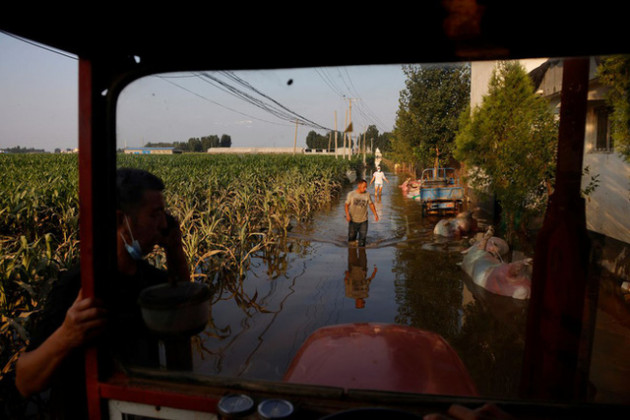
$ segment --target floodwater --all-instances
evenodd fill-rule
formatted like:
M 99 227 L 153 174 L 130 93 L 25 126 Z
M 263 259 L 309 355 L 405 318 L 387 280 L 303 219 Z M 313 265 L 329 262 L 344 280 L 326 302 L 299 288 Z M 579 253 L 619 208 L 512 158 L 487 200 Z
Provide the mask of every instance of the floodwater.
M 320 327 L 350 323 L 387 323 L 405 325 L 437 333 L 447 340 L 465 365 L 480 395 L 491 398 L 517 398 L 525 337 L 527 302 L 493 294 L 475 285 L 459 266 L 463 258 L 462 251 L 468 248 L 471 238 L 447 241 L 434 238 L 433 229 L 439 217 L 423 217 L 418 203 L 403 197 L 396 174 L 388 173 L 390 184 L 385 184 L 382 197 L 375 202 L 380 219 L 377 223 L 370 212 L 367 246 L 363 248 L 348 246 L 344 202 L 348 188 L 310 221 L 293 227 L 286 241 L 268 253 L 255 256 L 245 280 L 231 287 L 218 287 L 212 300 L 210 320 L 205 330 L 192 338 L 192 367 L 194 375 L 273 381 L 280 381 L 305 340 Z M 600 289 L 590 367 L 590 380 L 596 392 L 588 401 L 611 403 L 627 403 L 630 399 L 630 387 L 627 380 L 630 370 L 630 316 L 627 306 L 602 285 Z M 488 226 L 488 221 L 476 212 L 481 230 Z
M 520 376 L 526 309 L 524 302 L 487 293 L 473 285 L 458 265 L 462 259 L 461 251 L 467 248 L 467 239 L 451 242 L 435 241 L 433 229 L 439 218 L 422 216 L 418 203 L 403 197 L 395 174 L 387 173 L 390 183 L 384 185 L 382 197 L 375 202 L 380 219 L 375 223 L 371 211 L 366 248 L 349 247 L 346 242 L 347 230 L 344 208 L 345 191 L 310 222 L 293 228 L 288 239 L 271 254 L 257 257 L 252 261 L 252 268 L 237 293 L 224 291 L 215 296 L 209 327 L 195 338 L 194 372 L 198 374 L 268 380 L 281 380 L 292 359 L 308 336 L 320 327 L 337 324 L 373 322 L 402 324 L 438 333 L 450 343 L 467 367 L 480 393 L 489 396 L 509 397 L 516 395 Z M 373 186 L 367 190 L 373 194 Z

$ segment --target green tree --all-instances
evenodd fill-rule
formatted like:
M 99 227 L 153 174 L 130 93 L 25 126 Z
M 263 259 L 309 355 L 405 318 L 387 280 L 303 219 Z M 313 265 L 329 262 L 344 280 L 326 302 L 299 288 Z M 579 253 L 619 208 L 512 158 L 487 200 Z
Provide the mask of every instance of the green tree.
M 192 152 L 201 152 L 202 150 L 202 144 L 201 139 L 197 138 L 189 138 L 188 143 L 188 150 Z
M 343 138 L 344 134 L 340 132 L 337 132 L 337 147 L 335 144 L 335 132 L 331 131 L 323 135 L 319 134 L 312 129 L 307 135 L 305 142 L 308 148 L 313 149 L 325 149 L 327 150 L 330 145 L 330 150 L 333 151 L 338 147 L 344 147 Z
M 221 136 L 220 143 L 220 147 L 231 147 L 231 136 L 227 135 L 228 134 L 224 134 Z
M 438 149 L 441 164 L 449 163 L 452 157 L 454 138 L 457 128 L 460 114 L 469 102 L 470 82 L 470 65 L 436 65 L 404 66 L 403 70 L 407 78 L 406 87 L 400 94 L 396 124 L 390 140 L 394 158 L 402 162 L 417 163 L 423 167 L 433 165 Z
M 391 143 L 391 138 L 392 134 L 388 132 L 386 132 L 378 135 L 374 142 L 374 150 L 375 152 L 377 148 L 379 148 L 381 152 L 387 152 L 391 151 L 392 148 Z
M 609 87 L 606 97 L 608 103 L 612 108 L 612 113 L 610 118 L 611 128 L 611 135 L 616 149 L 626 160 L 630 160 L 630 55 L 616 55 L 603 58 L 598 68 L 598 74 L 603 84 Z
M 201 146 L 200 151 L 207 151 L 209 148 L 218 147 L 220 146 L 220 140 L 218 136 L 216 135 L 210 135 L 201 138 Z
M 377 143 L 379 136 L 379 132 L 375 125 L 369 125 L 364 135 L 365 137 L 366 145 L 366 149 L 369 153 L 374 147 L 374 151 L 376 148 L 375 143 Z M 363 134 L 362 137 L 363 139 Z
M 308 148 L 313 149 L 328 149 L 328 136 L 326 136 L 319 134 L 312 129 L 307 135 L 306 140 L 306 144 Z
M 552 184 L 555 171 L 555 157 L 557 142 L 557 124 L 547 101 L 534 93 L 534 86 L 522 65 L 517 62 L 501 62 L 494 71 L 489 83 L 489 89 L 480 106 L 470 112 L 465 110 L 460 119 L 461 128 L 456 137 L 455 157 L 469 166 L 467 177 L 470 186 L 480 192 L 493 193 L 503 211 L 502 217 L 506 230 L 506 235 L 511 242 L 513 232 L 525 228 L 532 215 L 539 214 L 544 209 L 549 189 Z

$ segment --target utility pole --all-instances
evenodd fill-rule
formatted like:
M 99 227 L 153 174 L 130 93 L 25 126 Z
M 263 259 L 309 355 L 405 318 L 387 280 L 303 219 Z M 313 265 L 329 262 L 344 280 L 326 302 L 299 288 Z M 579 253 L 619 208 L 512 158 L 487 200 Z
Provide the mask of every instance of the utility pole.
M 363 163 L 365 167 L 366 161 L 366 138 L 367 132 L 364 132 L 363 135 L 363 141 L 362 145 L 363 153 Z
M 347 149 L 347 141 L 348 137 L 347 130 L 348 129 L 344 130 L 344 151 L 343 158 L 346 159 Z M 345 127 L 349 126 L 348 125 L 348 111 L 346 111 L 345 118 Z
M 298 130 L 298 121 L 296 118 L 296 122 L 295 133 L 294 142 L 293 155 L 295 155 L 296 151 L 297 138 Z
M 334 132 L 335 138 L 335 144 L 334 142 L 335 148 L 335 157 L 337 160 L 338 156 L 337 150 L 338 148 L 338 140 L 337 117 L 337 113 L 335 110 L 334 115 L 334 120 L 335 134 Z
M 349 104 L 349 109 L 348 113 L 349 117 L 349 121 L 346 130 L 349 133 L 352 133 L 353 129 L 352 124 L 353 126 L 352 119 L 352 101 L 356 101 L 359 99 L 352 98 L 348 98 Z M 349 134 L 349 144 L 351 147 L 352 141 L 352 136 Z M 347 158 L 350 159 L 350 158 L 351 157 Z

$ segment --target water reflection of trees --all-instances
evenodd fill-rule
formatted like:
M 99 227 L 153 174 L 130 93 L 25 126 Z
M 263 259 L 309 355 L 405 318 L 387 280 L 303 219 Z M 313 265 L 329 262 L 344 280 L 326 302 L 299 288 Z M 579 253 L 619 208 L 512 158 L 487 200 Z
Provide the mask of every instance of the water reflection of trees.
M 451 253 L 446 253 L 425 251 L 414 247 L 402 247 L 397 250 L 396 261 L 393 267 L 396 298 L 398 308 L 397 323 L 411 326 L 436 332 L 448 340 L 456 335 L 459 331 L 460 311 L 462 296 L 462 284 L 460 280 L 460 268 L 456 265 L 458 261 L 458 256 Z
M 303 273 L 294 274 L 289 279 L 286 272 L 291 270 L 292 258 L 298 256 L 302 257 L 309 252 L 310 242 L 294 238 L 279 240 L 257 252 L 252 258 L 247 278 L 224 275 L 214 279 L 213 284 L 216 292 L 212 302 L 212 311 L 221 308 L 221 318 L 225 318 L 227 323 L 224 327 L 218 329 L 212 316 L 206 330 L 194 338 L 192 343 L 202 366 L 199 370 L 206 374 L 220 374 L 230 370 L 236 376 L 244 376 L 252 366 L 253 361 L 266 341 L 264 337 L 269 333 L 288 300 L 295 292 L 295 285 Z M 253 331 L 258 331 L 256 339 L 252 341 L 246 337 Z M 226 316 L 223 309 L 227 309 L 232 315 Z M 239 353 L 239 358 L 232 357 L 234 353 Z M 237 364 L 233 364 L 237 360 L 241 361 Z
M 451 342 L 468 368 L 469 372 L 476 382 L 480 393 L 488 396 L 511 397 L 517 396 L 524 348 L 525 334 L 525 327 L 528 301 L 521 301 L 493 294 L 474 284 L 467 276 L 462 274 L 466 287 L 473 293 L 474 300 L 463 306 L 464 321 L 460 332 Z
M 461 270 L 458 264 L 462 258 L 460 253 L 420 250 L 415 247 L 401 247 L 397 252 L 394 269 L 395 277 L 396 301 L 398 305 L 397 323 L 428 330 L 440 334 L 453 346 L 468 369 L 481 395 L 504 397 L 516 395 L 520 376 L 524 342 L 524 328 L 526 317 L 526 304 L 520 301 L 492 294 L 472 283 Z M 472 293 L 473 300 L 465 302 L 464 296 Z

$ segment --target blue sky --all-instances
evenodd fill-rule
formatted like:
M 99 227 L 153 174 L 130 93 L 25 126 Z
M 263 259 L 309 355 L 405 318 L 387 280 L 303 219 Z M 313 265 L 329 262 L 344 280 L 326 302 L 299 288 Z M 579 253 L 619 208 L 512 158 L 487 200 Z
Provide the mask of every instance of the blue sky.
M 400 65 L 354 67 L 295 69 L 267 71 L 238 71 L 233 73 L 245 84 L 240 84 L 222 74 L 210 73 L 211 79 L 205 75 L 175 74 L 149 77 L 135 82 L 124 90 L 118 105 L 118 147 L 142 145 L 147 142 L 187 141 L 190 137 L 229 134 L 234 147 L 268 146 L 293 147 L 296 124 L 290 115 L 296 115 L 325 128 L 335 128 L 335 111 L 337 115 L 337 128 L 342 131 L 352 97 L 352 117 L 355 133 L 365 130 L 370 123 L 376 125 L 380 132 L 393 130 L 400 92 L 404 87 L 405 78 Z M 0 148 L 15 146 L 41 148 L 49 151 L 77 147 L 77 75 L 78 63 L 75 57 L 50 51 L 0 33 Z M 219 79 L 242 94 L 249 94 L 253 98 L 282 111 L 283 115 L 276 115 L 217 87 Z M 298 147 L 305 147 L 304 140 L 311 129 L 323 134 L 325 130 L 298 124 Z

